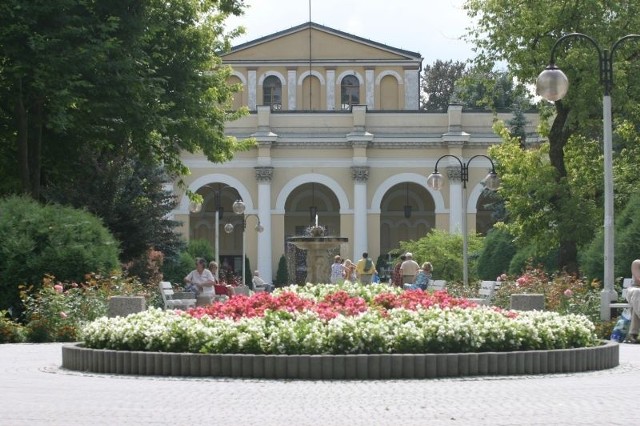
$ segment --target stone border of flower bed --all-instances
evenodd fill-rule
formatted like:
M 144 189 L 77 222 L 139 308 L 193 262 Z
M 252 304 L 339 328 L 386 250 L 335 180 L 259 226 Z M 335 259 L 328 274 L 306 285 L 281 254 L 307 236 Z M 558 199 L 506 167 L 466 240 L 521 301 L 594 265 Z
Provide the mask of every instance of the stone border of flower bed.
M 69 370 L 96 373 L 134 375 L 212 377 L 268 379 L 339 380 L 414 379 L 473 376 L 552 374 L 602 370 L 619 366 L 619 343 L 606 340 L 601 346 L 571 349 L 505 352 L 426 354 L 286 355 L 214 354 L 171 353 L 88 349 L 79 344 L 62 346 L 62 367 Z

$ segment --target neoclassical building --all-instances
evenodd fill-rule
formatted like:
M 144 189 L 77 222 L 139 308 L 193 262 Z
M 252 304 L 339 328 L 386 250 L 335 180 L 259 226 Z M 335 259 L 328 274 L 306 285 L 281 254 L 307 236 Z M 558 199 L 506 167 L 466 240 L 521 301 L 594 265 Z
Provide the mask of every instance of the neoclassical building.
M 191 212 L 188 198 L 182 193 L 173 217 L 182 223 L 181 233 L 188 239 L 205 239 L 218 244 L 220 257 L 239 270 L 243 251 L 265 279 L 273 278 L 280 257 L 287 249 L 287 238 L 301 234 L 316 219 L 332 235 L 349 238 L 342 255 L 357 260 L 367 250 L 373 259 L 398 247 L 400 241 L 418 239 L 434 228 L 461 233 L 465 213 L 468 232 L 485 233 L 493 224 L 486 206 L 483 180 L 491 164 L 481 156 L 469 162 L 467 189 L 463 190 L 460 163 L 451 157 L 442 158 L 438 166 L 446 179 L 441 192 L 427 187 L 427 178 L 443 155 L 455 156 L 464 163 L 475 155 L 486 154 L 488 147 L 501 141 L 491 128 L 495 119 L 509 120 L 512 115 L 464 111 L 460 105 L 451 105 L 446 113 L 427 113 L 419 109 L 422 56 L 418 53 L 399 49 L 310 22 L 234 47 L 222 60 L 234 69 L 230 83 L 240 83 L 244 89 L 234 99 L 235 106 L 248 105 L 251 115 L 226 124 L 226 132 L 238 138 L 256 138 L 257 148 L 239 153 L 229 163 L 213 164 L 201 155 L 184 154 L 183 159 L 192 172 L 186 181 L 190 189 L 203 195 L 204 203 L 201 212 Z M 245 203 L 246 231 L 242 232 L 242 218 L 232 212 L 232 205 L 237 198 Z M 529 133 L 535 135 L 537 115 L 527 115 Z M 259 218 L 264 231 L 259 233 L 254 230 Z M 223 229 L 228 222 L 235 226 L 229 234 Z

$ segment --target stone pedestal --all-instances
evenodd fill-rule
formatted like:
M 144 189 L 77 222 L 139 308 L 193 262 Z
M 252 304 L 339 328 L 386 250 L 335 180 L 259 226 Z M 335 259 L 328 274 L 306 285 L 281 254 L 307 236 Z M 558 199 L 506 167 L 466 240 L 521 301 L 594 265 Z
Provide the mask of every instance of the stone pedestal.
M 109 298 L 108 315 L 109 317 L 126 316 L 133 313 L 137 313 L 146 310 L 146 302 L 144 296 L 113 296 Z
M 544 294 L 512 294 L 510 300 L 510 308 L 513 310 L 520 310 L 524 311 L 537 310 L 544 310 Z

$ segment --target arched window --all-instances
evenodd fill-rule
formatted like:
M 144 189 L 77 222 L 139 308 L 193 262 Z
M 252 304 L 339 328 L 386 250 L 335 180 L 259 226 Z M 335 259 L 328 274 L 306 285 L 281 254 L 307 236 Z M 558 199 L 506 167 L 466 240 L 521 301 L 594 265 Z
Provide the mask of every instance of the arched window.
M 352 105 L 356 105 L 360 103 L 359 96 L 360 86 L 357 77 L 350 75 L 342 79 L 341 84 L 341 109 L 346 110 L 350 109 Z
M 281 101 L 282 95 L 282 86 L 280 81 L 278 77 L 274 76 L 269 76 L 264 80 L 263 85 L 263 104 L 271 106 L 272 110 L 280 110 L 282 107 Z

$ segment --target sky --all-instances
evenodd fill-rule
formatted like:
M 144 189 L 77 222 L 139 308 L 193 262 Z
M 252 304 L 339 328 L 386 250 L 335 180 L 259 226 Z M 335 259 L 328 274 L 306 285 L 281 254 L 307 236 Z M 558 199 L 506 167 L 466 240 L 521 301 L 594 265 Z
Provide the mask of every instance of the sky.
M 444 60 L 464 61 L 474 57 L 472 46 L 460 39 L 472 22 L 462 7 L 464 0 L 311 0 L 311 20 L 316 23 L 397 48 L 420 53 L 423 58 L 423 66 L 433 64 L 437 59 Z M 243 26 L 246 30 L 244 35 L 233 40 L 232 44 L 236 45 L 302 24 L 309 21 L 309 0 L 245 0 L 245 4 L 249 6 L 243 16 L 230 18 L 227 22 L 228 28 Z

